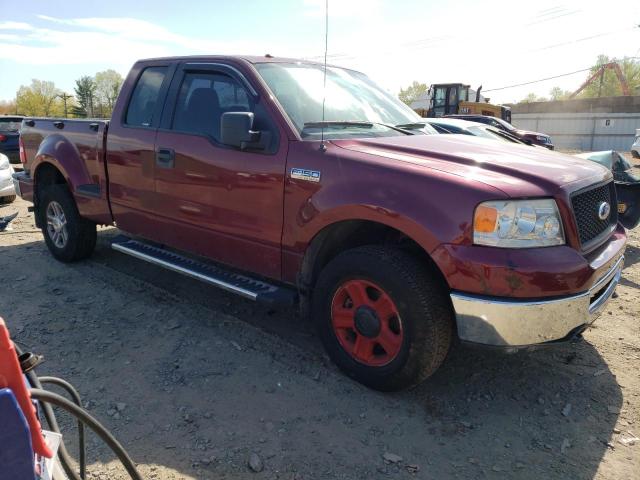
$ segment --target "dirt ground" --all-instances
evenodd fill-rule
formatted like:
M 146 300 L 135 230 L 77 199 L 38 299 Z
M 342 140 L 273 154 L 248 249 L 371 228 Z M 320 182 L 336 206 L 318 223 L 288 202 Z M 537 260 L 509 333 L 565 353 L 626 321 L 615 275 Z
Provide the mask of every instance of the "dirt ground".
M 60 264 L 49 255 L 24 201 L 0 207 L 0 217 L 18 210 L 20 214 L 8 232 L 0 233 L 0 311 L 18 344 L 47 357 L 38 374 L 62 376 L 77 386 L 89 411 L 113 431 L 137 462 L 145 479 L 441 479 L 445 478 L 600 479 L 640 479 L 640 442 L 625 445 L 625 439 L 640 435 L 640 228 L 630 234 L 623 277 L 618 294 L 581 342 L 514 354 L 457 346 L 437 374 L 415 390 L 394 394 L 375 393 L 345 377 L 328 361 L 308 322 L 289 310 L 274 311 L 110 250 L 107 240 L 118 232 L 114 229 L 101 229 L 97 251 L 90 260 L 71 265 Z M 88 442 L 91 477 L 101 480 L 127 478 L 110 454 L 93 435 Z M 75 452 L 73 422 L 63 418 L 71 450 Z M 256 473 L 247 464 L 252 453 L 259 464 Z

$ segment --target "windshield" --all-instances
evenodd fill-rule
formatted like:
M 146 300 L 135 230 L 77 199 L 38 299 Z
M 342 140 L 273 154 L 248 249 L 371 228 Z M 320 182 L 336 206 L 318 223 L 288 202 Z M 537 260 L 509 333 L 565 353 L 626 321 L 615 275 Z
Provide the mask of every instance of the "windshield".
M 17 132 L 20 128 L 21 124 L 21 120 L 13 119 L 0 119 L 0 131 L 5 132 Z
M 506 130 L 511 131 L 515 131 L 516 129 L 514 126 L 509 123 L 505 121 L 500 118 L 495 117 L 491 119 L 493 120 L 491 121 L 495 121 L 503 126 Z
M 398 125 L 421 123 L 421 118 L 407 106 L 391 95 L 378 87 L 362 73 L 335 67 L 326 67 L 326 92 L 324 120 L 324 137 L 330 139 L 353 137 L 396 136 L 403 135 L 402 131 L 389 128 Z M 271 90 L 302 137 L 308 139 L 320 139 L 321 127 L 317 124 L 323 121 L 324 74 L 322 65 L 298 63 L 256 63 L 256 68 Z M 350 121 L 373 124 L 365 128 L 359 124 L 347 125 Z M 420 131 L 411 130 L 413 134 Z
M 496 135 L 492 132 L 486 128 L 479 126 L 472 126 L 467 129 L 476 136 L 478 136 L 495 140 L 499 139 L 505 141 L 504 137 Z

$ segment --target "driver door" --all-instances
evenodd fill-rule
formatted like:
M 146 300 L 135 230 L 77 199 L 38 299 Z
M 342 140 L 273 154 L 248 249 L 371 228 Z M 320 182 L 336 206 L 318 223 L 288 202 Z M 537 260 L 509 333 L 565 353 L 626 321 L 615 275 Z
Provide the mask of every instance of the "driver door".
M 273 278 L 281 277 L 281 239 L 283 219 L 283 197 L 287 142 L 278 142 L 277 129 L 269 117 L 260 97 L 239 70 L 226 64 L 184 64 L 179 69 L 170 88 L 168 103 L 170 110 L 163 118 L 155 143 L 156 154 L 155 171 L 156 212 L 160 221 L 158 234 L 167 245 L 207 257 L 237 268 L 248 270 Z M 254 111 L 255 119 L 253 128 L 272 140 L 264 150 L 243 150 L 220 143 L 220 123 L 223 112 Z

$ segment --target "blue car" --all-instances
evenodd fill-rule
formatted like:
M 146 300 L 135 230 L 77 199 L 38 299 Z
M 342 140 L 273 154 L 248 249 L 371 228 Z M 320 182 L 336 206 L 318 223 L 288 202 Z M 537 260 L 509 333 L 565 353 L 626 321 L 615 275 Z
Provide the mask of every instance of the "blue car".
M 0 116 L 0 153 L 4 154 L 8 157 L 10 162 L 16 164 L 20 163 L 19 152 L 19 132 L 23 116 Z

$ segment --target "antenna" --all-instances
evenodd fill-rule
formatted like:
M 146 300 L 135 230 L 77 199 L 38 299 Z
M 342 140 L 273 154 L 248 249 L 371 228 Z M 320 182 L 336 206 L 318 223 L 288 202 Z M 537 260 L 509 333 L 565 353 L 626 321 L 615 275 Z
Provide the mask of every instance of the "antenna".
M 326 151 L 326 146 L 324 142 L 325 103 L 326 97 L 326 77 L 327 61 L 328 39 L 328 8 L 329 0 L 325 0 L 325 41 L 324 64 L 323 92 L 322 113 L 321 138 L 320 150 L 323 152 Z

